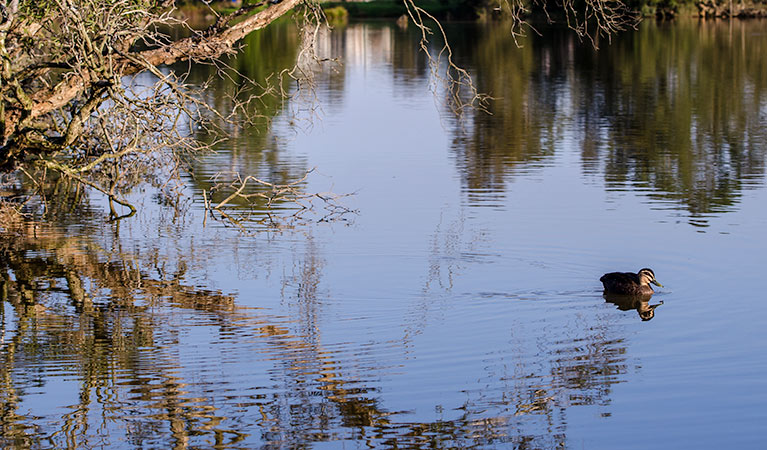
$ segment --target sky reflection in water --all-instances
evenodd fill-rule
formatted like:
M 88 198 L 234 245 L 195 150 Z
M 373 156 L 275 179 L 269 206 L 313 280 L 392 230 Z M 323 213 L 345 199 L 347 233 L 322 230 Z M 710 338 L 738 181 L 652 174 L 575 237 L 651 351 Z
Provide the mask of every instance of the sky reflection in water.
M 338 447 L 625 448 L 758 448 L 764 441 L 767 357 L 762 280 L 767 254 L 764 176 L 767 42 L 764 23 L 645 25 L 596 52 L 556 29 L 515 49 L 504 28 L 450 25 L 457 56 L 476 75 L 479 88 L 499 98 L 490 116 L 474 115 L 460 128 L 443 114 L 428 90 L 428 69 L 413 33 L 384 23 L 354 24 L 321 41 L 322 50 L 347 62 L 341 70 L 320 73 L 319 93 L 323 119 L 298 134 L 289 126 L 291 105 L 268 104 L 275 124 L 234 137 L 197 169 L 200 174 L 235 168 L 283 183 L 316 166 L 306 188 L 357 193 L 347 203 L 360 212 L 347 221 L 247 236 L 213 222 L 204 227 L 197 203 L 181 218 L 145 199 L 141 216 L 104 227 L 99 207 L 83 206 L 77 222 L 39 228 L 27 238 L 6 236 L 2 242 L 2 425 L 4 445 L 55 447 Z M 602 298 L 599 275 L 614 270 L 634 271 L 650 265 L 664 286 L 646 305 L 617 305 Z M 279 64 L 290 64 L 296 42 L 284 27 L 253 37 L 238 69 L 260 71 L 261 55 L 280 55 Z M 642 321 L 639 313 L 662 302 L 651 321 Z M 208 186 L 190 180 L 191 192 Z

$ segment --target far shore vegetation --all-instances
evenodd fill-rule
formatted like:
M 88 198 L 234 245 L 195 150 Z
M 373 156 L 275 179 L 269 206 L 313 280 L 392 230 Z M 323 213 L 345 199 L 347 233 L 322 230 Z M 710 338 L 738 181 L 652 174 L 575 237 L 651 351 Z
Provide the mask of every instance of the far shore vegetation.
M 630 0 L 625 3 L 633 10 L 639 12 L 642 16 L 664 18 L 689 17 L 726 18 L 730 17 L 747 18 L 767 18 L 767 0 Z M 504 0 L 424 0 L 416 2 L 418 6 L 439 19 L 474 20 L 500 19 L 507 14 Z M 406 4 L 401 0 L 374 0 L 368 1 L 338 0 L 320 1 L 323 9 L 331 22 L 345 21 L 349 18 L 397 18 L 407 14 Z M 547 14 L 542 3 L 529 2 L 525 7 L 528 16 L 532 18 L 545 18 Z M 214 4 L 216 9 L 224 11 L 236 9 L 237 1 L 225 0 Z M 205 7 L 202 2 L 191 0 L 185 3 L 185 7 L 195 8 L 200 6 Z M 551 0 L 552 6 L 546 8 L 550 14 L 558 10 Z

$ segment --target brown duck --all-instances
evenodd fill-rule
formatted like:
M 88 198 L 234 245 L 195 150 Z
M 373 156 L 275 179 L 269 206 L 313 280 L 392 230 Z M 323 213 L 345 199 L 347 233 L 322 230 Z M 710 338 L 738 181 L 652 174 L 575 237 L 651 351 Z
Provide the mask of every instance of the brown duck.
M 637 273 L 626 273 L 618 272 L 608 273 L 602 276 L 600 280 L 603 284 L 605 293 L 627 295 L 652 295 L 654 292 L 650 284 L 654 284 L 658 286 L 663 287 L 656 279 L 653 271 L 648 268 L 643 268 Z

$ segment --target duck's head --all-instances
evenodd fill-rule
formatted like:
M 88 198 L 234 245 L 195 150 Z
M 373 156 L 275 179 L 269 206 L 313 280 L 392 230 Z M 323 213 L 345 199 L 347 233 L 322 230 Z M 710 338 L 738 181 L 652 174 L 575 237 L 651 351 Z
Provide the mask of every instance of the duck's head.
M 641 285 L 649 284 L 651 283 L 657 286 L 662 287 L 664 286 L 658 282 L 655 277 L 654 273 L 651 269 L 647 268 L 642 268 L 638 273 Z
M 662 300 L 661 302 L 655 305 L 651 305 L 647 302 L 643 302 L 637 307 L 637 311 L 642 321 L 648 321 L 654 318 L 654 312 L 657 307 L 663 304 Z

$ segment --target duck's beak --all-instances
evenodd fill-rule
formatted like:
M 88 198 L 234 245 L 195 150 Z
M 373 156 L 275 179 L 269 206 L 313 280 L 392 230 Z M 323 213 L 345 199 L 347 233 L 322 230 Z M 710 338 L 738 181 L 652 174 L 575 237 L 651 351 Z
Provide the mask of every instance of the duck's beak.
M 662 287 L 664 286 L 661 284 L 656 280 L 652 280 L 651 283 L 657 286 Z

